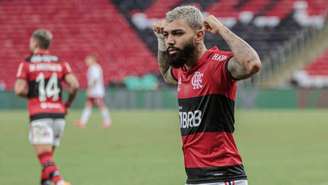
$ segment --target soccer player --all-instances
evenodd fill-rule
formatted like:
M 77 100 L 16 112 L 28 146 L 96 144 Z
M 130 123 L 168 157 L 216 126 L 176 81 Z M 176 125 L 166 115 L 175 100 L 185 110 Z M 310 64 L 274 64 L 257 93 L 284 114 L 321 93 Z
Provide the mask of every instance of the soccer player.
M 103 121 L 103 125 L 102 123 L 103 128 L 107 128 L 111 126 L 111 119 L 110 114 L 107 107 L 106 106 L 105 102 L 104 102 L 105 90 L 103 79 L 103 74 L 101 66 L 98 64 L 96 55 L 90 55 L 86 57 L 85 62 L 88 67 L 87 76 L 88 87 L 87 88 L 87 99 L 84 110 L 83 111 L 80 120 L 76 122 L 76 125 L 81 128 L 85 128 L 91 114 L 93 106 L 97 106 L 100 110 L 102 115 Z
M 20 63 L 17 73 L 17 79 L 15 85 L 15 94 L 28 99 L 28 108 L 30 121 L 29 130 L 29 141 L 33 146 L 36 154 L 42 167 L 41 176 L 41 185 L 69 185 L 71 184 L 65 181 L 60 173 L 58 168 L 54 160 L 54 156 L 55 148 L 60 145 L 60 140 L 63 134 L 65 123 L 65 116 L 76 95 L 79 85 L 78 81 L 72 72 L 70 65 L 68 63 L 61 60 L 55 55 L 49 52 L 49 48 L 52 41 L 52 35 L 50 31 L 43 29 L 36 29 L 33 33 L 30 39 L 30 49 L 33 53 L 25 61 Z M 68 99 L 64 102 L 62 98 L 63 89 L 61 83 L 64 82 L 68 85 Z
M 199 10 L 192 6 L 180 6 L 166 13 L 165 20 L 154 24 L 153 30 L 158 40 L 158 59 L 160 71 L 164 79 L 168 83 L 177 84 L 177 95 L 179 107 L 180 127 L 182 138 L 185 168 L 187 175 L 187 179 L 186 184 L 217 185 L 247 185 L 248 181 L 246 176 L 241 158 L 236 146 L 233 136 L 234 128 L 234 109 L 237 87 L 237 81 L 248 78 L 258 72 L 261 67 L 261 62 L 258 55 L 254 49 L 243 40 L 226 27 L 217 19 L 212 14 L 205 18 Z M 207 31 L 223 38 L 229 46 L 231 51 L 223 51 L 215 47 L 207 49 L 204 43 L 204 38 L 206 30 Z

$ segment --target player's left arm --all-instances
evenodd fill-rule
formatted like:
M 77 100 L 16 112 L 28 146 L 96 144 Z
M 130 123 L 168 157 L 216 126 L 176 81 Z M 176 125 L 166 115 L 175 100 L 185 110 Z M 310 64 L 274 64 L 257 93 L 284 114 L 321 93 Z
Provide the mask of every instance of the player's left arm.
M 211 15 L 205 19 L 204 25 L 206 30 L 212 33 L 222 37 L 227 43 L 231 49 L 234 56 L 229 60 L 227 68 L 233 78 L 237 80 L 240 80 L 248 78 L 258 72 L 261 68 L 261 61 L 256 51 L 247 43 L 242 39 L 235 34 L 228 28 L 221 23 L 215 16 Z
M 27 98 L 28 92 L 28 88 L 27 81 L 24 79 L 17 79 L 15 83 L 14 90 L 16 95 L 22 97 Z

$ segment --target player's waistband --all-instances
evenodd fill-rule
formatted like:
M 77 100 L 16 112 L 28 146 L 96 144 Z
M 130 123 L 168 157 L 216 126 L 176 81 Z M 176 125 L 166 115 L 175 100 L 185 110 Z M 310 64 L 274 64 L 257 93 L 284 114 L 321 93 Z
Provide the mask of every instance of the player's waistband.
M 235 180 L 246 180 L 247 178 L 243 165 L 236 165 L 234 166 L 219 167 L 199 168 L 187 168 L 185 169 L 188 177 L 186 183 L 189 184 L 213 183 L 219 182 L 223 182 Z
M 65 114 L 63 113 L 37 113 L 39 114 L 30 115 L 30 121 L 34 121 L 35 120 L 47 118 L 56 119 L 63 119 L 65 118 Z

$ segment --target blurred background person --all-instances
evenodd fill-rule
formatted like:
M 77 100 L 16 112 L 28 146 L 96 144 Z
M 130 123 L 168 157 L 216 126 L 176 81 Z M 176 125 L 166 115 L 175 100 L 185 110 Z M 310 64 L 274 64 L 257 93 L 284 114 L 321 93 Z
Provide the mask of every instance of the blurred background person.
M 101 67 L 98 63 L 97 60 L 97 56 L 94 54 L 92 54 L 87 56 L 85 60 L 85 64 L 88 66 L 87 75 L 87 98 L 84 109 L 83 109 L 81 117 L 76 123 L 77 126 L 81 128 L 85 128 L 88 121 L 91 115 L 93 106 L 94 106 L 98 107 L 101 112 L 103 122 L 102 124 L 103 128 L 107 128 L 111 126 L 111 117 L 108 109 L 105 103 L 104 99 L 105 93 L 105 89 L 103 79 L 103 72 Z

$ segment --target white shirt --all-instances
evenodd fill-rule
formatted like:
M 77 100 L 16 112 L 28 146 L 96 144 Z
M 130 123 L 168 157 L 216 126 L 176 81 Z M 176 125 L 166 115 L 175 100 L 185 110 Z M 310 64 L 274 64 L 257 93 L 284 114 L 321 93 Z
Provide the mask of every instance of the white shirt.
M 103 80 L 103 73 L 100 65 L 98 64 L 93 64 L 88 68 L 87 75 L 88 89 L 87 93 L 88 97 L 104 97 L 105 93 L 105 90 Z

